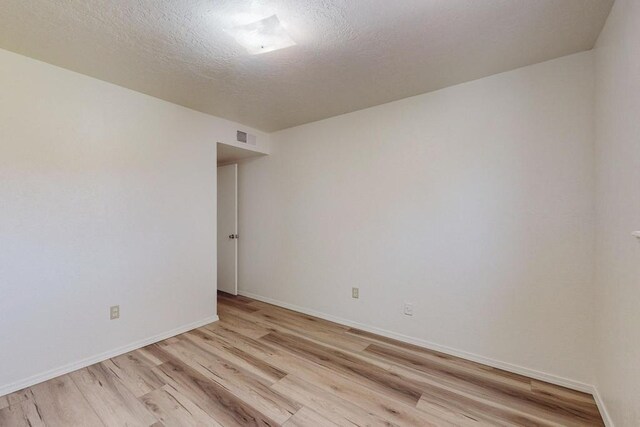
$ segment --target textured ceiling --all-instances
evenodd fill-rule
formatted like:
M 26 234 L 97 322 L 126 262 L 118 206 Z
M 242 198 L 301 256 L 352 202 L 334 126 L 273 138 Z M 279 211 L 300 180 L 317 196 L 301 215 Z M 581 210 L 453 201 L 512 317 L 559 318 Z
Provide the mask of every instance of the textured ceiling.
M 614 0 L 275 0 L 255 1 L 233 0 L 0 0 L 0 47 L 205 112 L 267 131 L 277 130 L 430 91 L 504 71 L 592 48 Z M 282 50 L 251 57 L 223 29 L 270 16 L 275 12 L 298 45 Z

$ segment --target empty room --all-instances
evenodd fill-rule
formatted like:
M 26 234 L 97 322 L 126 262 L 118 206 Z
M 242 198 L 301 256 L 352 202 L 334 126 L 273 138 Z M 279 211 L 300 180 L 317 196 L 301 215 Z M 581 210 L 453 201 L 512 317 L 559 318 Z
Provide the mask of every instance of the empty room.
M 0 0 L 0 427 L 81 426 L 308 426 L 555 426 L 640 427 L 640 0 Z

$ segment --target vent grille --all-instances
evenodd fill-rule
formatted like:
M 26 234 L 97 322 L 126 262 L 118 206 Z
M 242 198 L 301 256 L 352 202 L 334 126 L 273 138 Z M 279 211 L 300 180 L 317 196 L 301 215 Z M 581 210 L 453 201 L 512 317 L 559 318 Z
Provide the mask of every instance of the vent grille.
M 236 142 L 247 143 L 250 145 L 256 146 L 257 144 L 257 139 L 256 135 L 251 134 L 247 134 L 249 133 L 238 130 L 237 131 L 236 140 L 238 141 Z
M 237 140 L 238 142 L 247 143 L 247 133 L 238 130 L 237 133 Z

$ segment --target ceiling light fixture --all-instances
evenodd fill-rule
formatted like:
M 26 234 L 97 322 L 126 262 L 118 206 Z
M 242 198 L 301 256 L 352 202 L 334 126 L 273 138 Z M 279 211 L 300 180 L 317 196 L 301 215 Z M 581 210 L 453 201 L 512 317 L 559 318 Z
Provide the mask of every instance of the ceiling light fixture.
M 229 34 L 251 54 L 261 54 L 289 47 L 296 44 L 283 27 L 276 15 L 244 25 L 234 27 L 225 31 Z

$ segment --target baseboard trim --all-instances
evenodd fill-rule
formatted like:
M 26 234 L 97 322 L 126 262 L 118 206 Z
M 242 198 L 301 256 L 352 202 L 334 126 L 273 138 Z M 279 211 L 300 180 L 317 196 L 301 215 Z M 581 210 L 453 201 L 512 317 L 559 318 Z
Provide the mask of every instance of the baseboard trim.
M 514 373 L 586 393 L 593 394 L 595 386 L 578 381 L 497 360 L 423 340 L 383 329 L 327 314 L 314 310 L 244 291 L 238 291 L 240 295 L 285 308 L 369 332 L 450 355 Z
M 613 421 L 599 392 L 597 387 L 593 386 L 592 394 L 599 410 L 604 422 L 606 427 L 614 427 Z
M 148 338 L 137 341 L 118 348 L 59 367 L 50 370 L 4 386 L 0 387 L 0 397 L 48 380 L 83 368 L 143 347 L 172 337 L 220 320 L 217 315 L 215 315 L 153 336 Z

